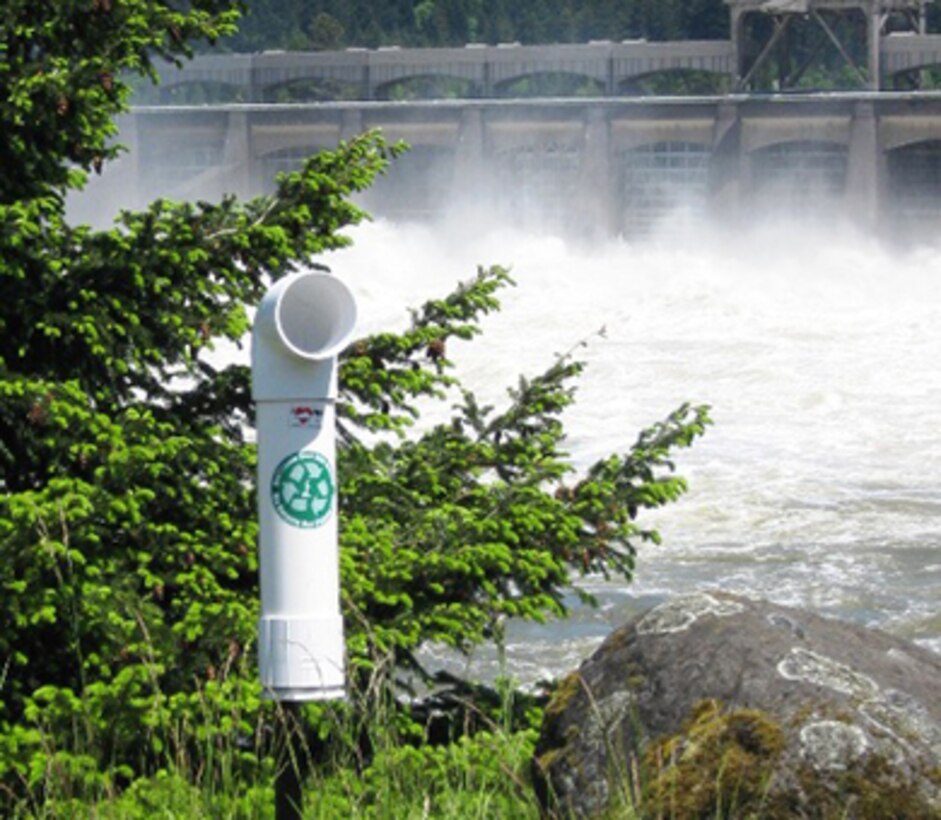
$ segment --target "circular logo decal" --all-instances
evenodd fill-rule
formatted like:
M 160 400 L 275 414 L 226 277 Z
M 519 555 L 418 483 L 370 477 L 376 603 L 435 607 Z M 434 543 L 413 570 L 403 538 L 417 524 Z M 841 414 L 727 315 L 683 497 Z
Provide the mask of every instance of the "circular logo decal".
M 314 528 L 323 524 L 331 514 L 335 490 L 331 468 L 326 458 L 315 452 L 297 452 L 283 459 L 274 471 L 271 486 L 272 502 L 279 516 L 288 523 L 298 528 Z

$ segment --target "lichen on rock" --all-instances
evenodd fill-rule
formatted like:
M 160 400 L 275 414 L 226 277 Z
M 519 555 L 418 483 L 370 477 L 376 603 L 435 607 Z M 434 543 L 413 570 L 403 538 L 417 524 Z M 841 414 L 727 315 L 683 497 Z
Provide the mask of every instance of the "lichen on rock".
M 624 816 L 624 803 L 639 816 L 694 817 L 828 818 L 832 816 L 864 820 L 941 818 L 941 658 L 904 639 L 765 602 L 710 591 L 659 605 L 614 632 L 580 668 L 562 682 L 548 710 L 534 760 L 534 780 L 547 813 L 578 818 Z
M 814 769 L 822 771 L 845 770 L 862 758 L 871 744 L 865 732 L 855 725 L 835 720 L 823 720 L 812 722 L 802 726 L 799 733 L 802 755 Z
M 736 602 L 717 598 L 707 593 L 696 593 L 679 597 L 654 607 L 637 624 L 637 631 L 643 634 L 657 634 L 683 631 L 687 629 L 702 616 L 710 614 L 720 617 L 731 615 L 741 611 L 742 606 Z
M 860 699 L 869 700 L 877 696 L 880 689 L 873 680 L 848 666 L 811 650 L 796 646 L 778 665 L 778 672 L 786 679 L 806 682 L 847 694 Z

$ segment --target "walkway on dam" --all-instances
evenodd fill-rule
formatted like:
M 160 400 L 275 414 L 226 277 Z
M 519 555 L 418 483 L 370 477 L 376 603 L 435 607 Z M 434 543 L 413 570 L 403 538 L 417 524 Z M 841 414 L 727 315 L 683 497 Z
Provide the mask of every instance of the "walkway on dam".
M 141 89 L 136 100 L 141 104 L 199 104 L 352 101 L 436 98 L 514 98 L 538 96 L 594 96 L 613 97 L 649 93 L 659 87 L 686 88 L 691 94 L 734 91 L 739 56 L 733 41 L 603 42 L 581 44 L 524 46 L 517 43 L 429 49 L 382 48 L 375 50 L 355 49 L 333 52 L 276 52 L 200 55 L 180 68 L 165 65 L 160 71 L 162 83 L 156 90 Z M 892 87 L 892 79 L 941 64 L 941 35 L 907 33 L 882 36 L 879 54 L 881 87 Z

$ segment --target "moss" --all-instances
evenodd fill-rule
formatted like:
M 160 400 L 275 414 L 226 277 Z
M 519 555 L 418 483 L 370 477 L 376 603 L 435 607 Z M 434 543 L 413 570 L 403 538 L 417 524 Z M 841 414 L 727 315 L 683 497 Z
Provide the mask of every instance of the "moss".
M 654 742 L 645 755 L 645 781 L 643 804 L 645 814 L 675 818 L 724 817 L 745 817 L 762 809 L 769 781 L 784 748 L 784 734 L 780 726 L 764 712 L 751 709 L 724 710 L 718 701 L 707 699 L 694 707 L 680 732 Z
M 789 790 L 780 790 L 769 805 L 767 816 L 775 819 L 804 814 L 820 819 L 883 820 L 888 817 L 897 820 L 941 820 L 941 806 L 930 802 L 928 794 L 941 795 L 941 767 L 926 765 L 908 776 L 884 754 L 870 751 L 845 771 L 819 770 L 805 762 L 796 768 L 796 782 Z M 823 718 L 858 726 L 858 715 L 826 704 L 809 704 L 796 714 L 793 722 L 800 725 L 810 720 Z M 901 737 L 916 741 L 920 738 L 915 734 L 906 735 L 899 731 Z
M 646 751 L 642 816 L 690 820 L 694 818 L 761 818 L 765 820 L 788 820 L 796 816 L 833 820 L 886 820 L 941 820 L 941 807 L 930 802 L 928 792 L 941 793 L 941 770 L 931 765 L 909 777 L 883 755 L 870 754 L 846 771 L 821 771 L 804 762 L 789 773 L 779 770 L 786 743 L 784 730 L 766 712 L 750 709 L 725 710 L 715 699 L 699 702 L 691 711 L 680 732 L 654 742 Z
M 537 747 L 536 754 L 533 759 L 533 772 L 534 785 L 543 805 L 547 805 L 552 793 L 550 772 L 558 764 L 569 757 L 573 746 L 581 728 L 576 724 L 571 725 L 563 730 L 561 718 L 573 699 L 582 689 L 581 677 L 574 671 L 559 682 L 544 712 L 542 749 Z
M 563 756 L 564 749 L 558 748 L 547 750 L 544 754 L 535 757 L 535 762 L 540 772 L 544 774 L 550 770 L 553 765 Z
M 580 675 L 576 672 L 572 672 L 560 681 L 549 702 L 546 707 L 545 712 L 547 717 L 555 718 L 562 714 L 568 707 L 573 698 L 582 690 L 582 683 Z
M 610 651 L 616 649 L 621 649 L 629 645 L 634 635 L 634 630 L 622 627 L 609 634 L 605 640 L 605 650 Z
M 883 755 L 871 755 L 858 765 L 846 771 L 823 773 L 806 764 L 797 770 L 797 789 L 776 795 L 769 806 L 769 817 L 782 818 L 808 813 L 813 817 L 823 820 L 850 818 L 854 820 L 928 820 L 941 817 L 941 807 L 932 804 L 914 778 L 902 776 L 899 770 Z M 921 773 L 921 782 L 941 787 L 941 774 L 929 769 Z

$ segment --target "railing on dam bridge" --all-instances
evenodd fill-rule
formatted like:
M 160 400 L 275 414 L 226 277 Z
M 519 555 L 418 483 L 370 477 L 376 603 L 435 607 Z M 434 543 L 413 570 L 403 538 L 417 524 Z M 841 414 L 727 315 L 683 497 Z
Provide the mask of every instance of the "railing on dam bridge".
M 681 74 L 693 79 L 688 85 L 694 91 L 730 92 L 743 69 L 736 45 L 731 41 L 686 41 L 664 42 L 627 41 L 563 45 L 524 46 L 517 44 L 428 49 L 381 48 L 376 50 L 356 49 L 334 52 L 271 52 L 198 56 L 181 68 L 166 66 L 161 69 L 162 84 L 156 89 L 141 89 L 136 102 L 145 104 L 258 103 L 409 99 L 442 97 L 471 99 L 537 96 L 597 96 L 612 97 L 643 93 L 646 79 Z M 880 74 L 887 80 L 941 64 L 941 35 L 908 33 L 881 37 L 879 58 Z
M 733 45 L 728 41 L 631 42 L 593 42 L 588 44 L 524 46 L 514 43 L 491 46 L 469 45 L 462 48 L 406 49 L 396 47 L 325 52 L 276 52 L 201 56 L 179 69 L 163 68 L 161 88 L 144 101 L 161 103 L 214 102 L 306 102 L 335 100 L 386 100 L 407 97 L 441 97 L 478 98 L 532 96 L 555 84 L 565 95 L 612 96 L 635 92 L 643 78 L 667 72 L 691 72 L 730 79 L 735 70 Z

